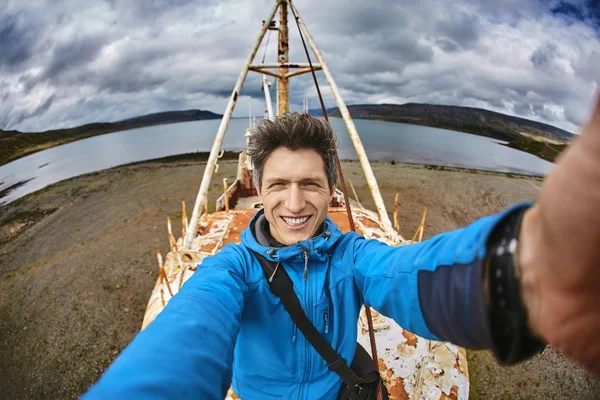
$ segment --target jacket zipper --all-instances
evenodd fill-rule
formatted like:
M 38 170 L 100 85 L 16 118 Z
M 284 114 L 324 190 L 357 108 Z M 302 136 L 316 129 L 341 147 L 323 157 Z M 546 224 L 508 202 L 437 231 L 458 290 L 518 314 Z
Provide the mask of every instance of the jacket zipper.
M 303 248 L 303 254 L 305 263 L 304 268 L 303 279 L 305 282 L 305 290 L 306 308 L 305 312 L 310 321 L 311 317 L 311 305 L 312 303 L 310 297 L 310 282 L 308 279 L 308 266 L 309 254 L 307 250 Z M 307 361 L 303 379 L 307 380 L 310 374 L 311 368 L 311 354 L 310 350 L 311 346 L 305 339 L 305 354 Z
M 328 318 L 328 313 L 326 309 L 324 312 L 324 314 L 325 328 L 324 333 L 327 334 L 329 329 Z
M 303 280 L 305 280 L 305 282 L 308 278 L 308 261 L 309 255 L 307 251 L 305 250 L 303 250 L 304 259 L 305 263 L 304 265 Z

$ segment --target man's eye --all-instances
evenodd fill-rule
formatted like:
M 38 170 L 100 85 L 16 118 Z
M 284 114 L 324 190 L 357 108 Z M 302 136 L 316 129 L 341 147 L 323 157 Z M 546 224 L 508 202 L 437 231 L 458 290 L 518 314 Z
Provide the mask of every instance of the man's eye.
M 313 187 L 315 188 L 321 186 L 318 183 L 314 182 L 304 182 L 303 181 L 302 186 L 307 187 Z

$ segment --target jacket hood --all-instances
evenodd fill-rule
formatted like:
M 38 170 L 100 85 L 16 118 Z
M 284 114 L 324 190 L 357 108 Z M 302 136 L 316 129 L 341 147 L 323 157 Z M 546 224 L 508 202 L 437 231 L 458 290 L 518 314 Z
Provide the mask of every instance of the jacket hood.
M 261 244 L 257 239 L 257 232 L 258 228 L 257 223 L 260 217 L 264 215 L 264 209 L 260 209 L 254 216 L 245 230 L 241 233 L 242 244 L 272 261 L 285 261 L 302 255 L 305 250 L 312 254 L 329 254 L 333 249 L 338 240 L 342 237 L 342 233 L 334 222 L 327 216 L 324 221 L 323 231 L 318 235 L 309 239 L 301 241 L 293 245 L 281 247 L 272 247 Z

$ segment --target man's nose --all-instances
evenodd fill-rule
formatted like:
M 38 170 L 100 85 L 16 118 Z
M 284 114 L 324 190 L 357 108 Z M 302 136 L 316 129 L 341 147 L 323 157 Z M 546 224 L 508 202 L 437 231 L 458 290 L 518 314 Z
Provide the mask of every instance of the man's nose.
M 301 212 L 305 208 L 306 204 L 303 191 L 301 189 L 297 184 L 292 184 L 289 188 L 286 200 L 286 208 L 292 213 L 297 214 Z

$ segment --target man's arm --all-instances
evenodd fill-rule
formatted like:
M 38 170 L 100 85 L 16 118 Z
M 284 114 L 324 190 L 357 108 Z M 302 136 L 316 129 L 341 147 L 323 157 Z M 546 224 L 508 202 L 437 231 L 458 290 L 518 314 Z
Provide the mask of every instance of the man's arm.
M 495 227 L 509 215 L 529 206 L 521 203 L 497 215 L 483 218 L 462 229 L 436 236 L 421 243 L 397 247 L 392 247 L 375 240 L 360 240 L 355 243 L 355 280 L 363 296 L 365 303 L 385 315 L 392 318 L 404 328 L 425 338 L 448 341 L 469 348 L 492 348 L 487 308 L 485 302 L 483 286 L 484 268 L 488 240 Z
M 243 279 L 241 257 L 233 246 L 226 246 L 218 255 L 205 259 L 194 274 L 157 317 L 144 331 L 140 332 L 108 369 L 96 385 L 89 390 L 84 398 L 97 399 L 121 398 L 126 399 L 178 398 L 190 398 L 223 399 L 230 384 L 234 345 L 237 336 L 247 288 Z

